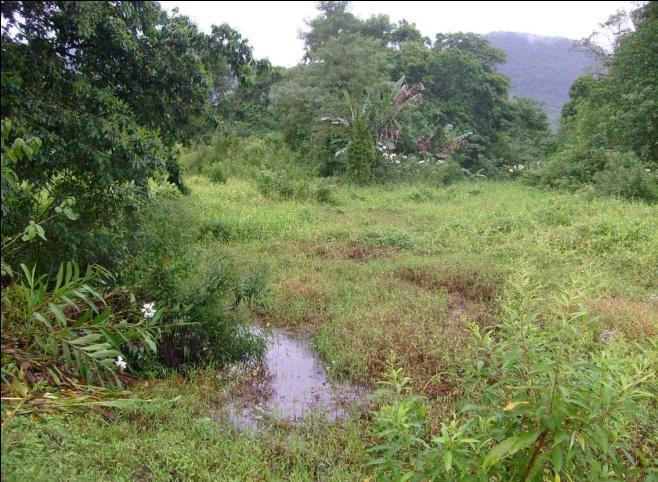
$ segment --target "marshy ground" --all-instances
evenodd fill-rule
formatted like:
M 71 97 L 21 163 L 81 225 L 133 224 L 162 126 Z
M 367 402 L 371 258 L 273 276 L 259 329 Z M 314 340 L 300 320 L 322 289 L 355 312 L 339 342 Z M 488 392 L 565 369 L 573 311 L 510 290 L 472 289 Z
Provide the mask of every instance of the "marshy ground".
M 554 301 L 570 289 L 588 291 L 587 309 L 601 329 L 614 330 L 630 341 L 647 342 L 658 335 L 658 209 L 641 203 L 544 192 L 512 183 L 467 182 L 440 189 L 408 187 L 338 187 L 333 204 L 263 198 L 252 182 L 232 179 L 225 185 L 211 183 L 204 176 L 187 179 L 193 193 L 179 202 L 188 203 L 195 218 L 189 220 L 197 240 L 189 247 L 202 257 L 214 251 L 228 252 L 247 267 L 263 262 L 270 272 L 270 292 L 266 303 L 248 314 L 265 326 L 304 335 L 324 366 L 308 366 L 308 380 L 322 384 L 325 374 L 336 383 L 349 382 L 374 389 L 389 364 L 403 368 L 416 393 L 427 398 L 431 419 L 438 422 L 450 417 L 460 403 L 472 396 L 473 388 L 462 383 L 463 368 L 474 362 L 472 328 L 496 325 L 512 272 L 522 268 L 537 281 L 540 302 L 549 314 Z M 363 480 L 367 475 L 367 447 L 371 442 L 368 410 L 356 408 L 348 418 L 311 413 L 300 421 L 297 416 L 261 420 L 257 430 L 243 430 L 233 424 L 225 409 L 242 396 L 244 405 L 263 403 L 262 392 L 250 399 L 248 390 L 282 389 L 265 374 L 252 374 L 258 381 L 248 382 L 244 371 L 231 367 L 201 371 L 186 379 L 178 376 L 140 382 L 132 389 L 135 405 L 108 414 L 94 413 L 41 416 L 40 421 L 18 416 L 2 425 L 3 480 L 218 480 Z M 658 422 L 654 416 L 643 434 L 646 454 L 656 447 Z M 310 360 L 306 345 L 285 341 L 306 363 Z

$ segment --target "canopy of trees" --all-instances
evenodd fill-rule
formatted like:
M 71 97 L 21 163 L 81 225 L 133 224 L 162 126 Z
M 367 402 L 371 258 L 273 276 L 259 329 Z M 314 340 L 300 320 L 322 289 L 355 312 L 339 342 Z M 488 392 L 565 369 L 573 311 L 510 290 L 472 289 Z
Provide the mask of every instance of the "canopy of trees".
M 411 84 L 423 83 L 422 101 L 399 117 L 400 135 L 392 149 L 402 153 L 439 152 L 451 134 L 467 134 L 468 140 L 463 150 L 455 155 L 463 167 L 475 171 L 482 170 L 493 176 L 510 165 L 527 159 L 508 157 L 513 152 L 517 154 L 534 152 L 526 127 L 520 122 L 518 104 L 509 100 L 509 80 L 495 71 L 494 64 L 505 61 L 503 52 L 493 48 L 480 36 L 467 33 L 437 34 L 433 42 L 423 36 L 414 25 L 404 20 L 394 24 L 384 14 L 361 20 L 348 12 L 348 2 L 319 2 L 320 15 L 308 23 L 308 29 L 300 35 L 305 43 L 305 62 L 285 73 L 284 81 L 272 88 L 271 96 L 275 112 L 280 118 L 287 141 L 305 154 L 309 161 L 319 164 L 322 172 L 335 173 L 349 169 L 349 156 L 337 157 L 335 152 L 348 153 L 336 148 L 336 137 L 323 118 L 346 117 L 354 104 L 371 105 L 378 103 L 400 78 Z M 547 129 L 545 122 L 530 127 L 533 136 L 546 136 Z M 530 102 L 524 102 L 524 109 L 534 111 L 532 116 L 542 118 L 542 111 Z M 375 135 L 369 137 L 371 145 L 365 147 L 360 152 L 374 152 Z M 344 93 L 349 96 L 350 102 L 346 103 Z
M 3 235 L 19 230 L 25 218 L 34 219 L 45 217 L 65 199 L 74 198 L 79 216 L 76 229 L 54 230 L 53 237 L 68 253 L 89 251 L 90 259 L 107 261 L 111 257 L 105 242 L 87 235 L 116 220 L 124 210 L 129 186 L 142 187 L 159 170 L 165 170 L 170 180 L 180 185 L 175 145 L 187 142 L 195 135 L 199 119 L 210 119 L 209 106 L 238 81 L 245 81 L 251 74 L 255 65 L 249 45 L 238 33 L 226 25 L 214 27 L 209 35 L 201 33 L 187 17 L 167 14 L 154 2 L 2 2 L 2 119 L 12 119 L 12 132 L 3 132 L 3 139 L 32 136 L 42 140 L 43 146 L 35 155 L 20 159 L 20 179 L 28 184 L 14 184 L 15 196 L 9 196 L 10 185 L 3 185 Z M 45 208 L 42 201 L 45 195 L 51 200 Z
M 658 2 L 652 1 L 630 14 L 627 24 L 633 25 L 631 29 L 615 29 L 614 51 L 604 56 L 606 73 L 582 76 L 573 83 L 570 90 L 570 101 L 563 107 L 560 137 L 560 147 L 541 174 L 541 183 L 556 186 L 578 187 L 592 182 L 603 191 L 610 194 L 654 200 L 658 198 L 658 72 L 658 56 L 655 49 L 658 44 Z M 621 20 L 620 13 L 612 17 L 604 26 L 617 25 Z M 595 52 L 603 51 L 600 46 Z

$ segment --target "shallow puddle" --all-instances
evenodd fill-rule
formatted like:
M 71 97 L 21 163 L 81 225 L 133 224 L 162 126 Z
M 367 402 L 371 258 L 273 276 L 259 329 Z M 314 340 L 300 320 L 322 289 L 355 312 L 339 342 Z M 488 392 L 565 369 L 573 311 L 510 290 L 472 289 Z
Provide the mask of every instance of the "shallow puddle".
M 263 333 L 267 338 L 267 348 L 262 362 L 254 370 L 252 366 L 250 379 L 228 406 L 228 417 L 234 425 L 240 428 L 255 427 L 261 421 L 271 419 L 293 421 L 299 420 L 312 412 L 321 412 L 330 420 L 347 416 L 349 407 L 364 401 L 365 389 L 346 383 L 335 383 L 329 380 L 327 372 L 322 362 L 312 349 L 309 338 L 291 335 L 279 330 Z

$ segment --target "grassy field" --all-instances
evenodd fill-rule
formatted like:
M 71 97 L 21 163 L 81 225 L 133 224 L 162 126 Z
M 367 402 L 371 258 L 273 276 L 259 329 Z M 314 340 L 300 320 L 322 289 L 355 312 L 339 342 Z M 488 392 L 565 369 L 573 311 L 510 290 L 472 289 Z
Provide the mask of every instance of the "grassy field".
M 478 388 L 463 383 L 464 368 L 475 361 L 472 326 L 489 327 L 499 322 L 501 304 L 520 274 L 534 284 L 538 311 L 559 317 L 559 308 L 577 299 L 598 329 L 617 330 L 629 346 L 658 337 L 658 208 L 639 203 L 540 191 L 511 182 L 467 182 L 440 189 L 401 186 L 337 187 L 332 203 L 265 198 L 251 181 L 230 179 L 227 184 L 215 184 L 202 176 L 187 179 L 193 193 L 179 202 L 189 204 L 196 219 L 189 219 L 197 241 L 190 248 L 201 253 L 219 251 L 232 255 L 241 266 L 267 265 L 271 289 L 265 306 L 253 312 L 264 324 L 312 334 L 315 346 L 333 376 L 375 386 L 389 365 L 399 367 L 411 378 L 414 392 L 426 396 L 433 424 L 449 419 L 462 401 L 477 397 Z M 296 426 L 277 424 L 257 435 L 235 431 L 219 413 L 228 393 L 240 383 L 225 370 L 205 370 L 186 380 L 176 377 L 139 383 L 129 395 L 136 400 L 130 407 L 106 413 L 54 416 L 39 420 L 16 417 L 2 424 L 2 480 L 359 480 L 368 476 L 366 448 L 371 442 L 370 418 L 364 414 L 332 424 L 314 417 Z M 655 412 L 644 419 L 638 451 L 650 465 L 658 448 L 658 417 Z

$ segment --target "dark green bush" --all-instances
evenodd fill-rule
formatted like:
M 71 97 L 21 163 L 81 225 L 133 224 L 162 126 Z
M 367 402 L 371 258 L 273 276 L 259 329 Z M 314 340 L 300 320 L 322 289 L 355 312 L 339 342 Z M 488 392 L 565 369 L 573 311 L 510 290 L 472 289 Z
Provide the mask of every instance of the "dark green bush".
M 208 145 L 198 145 L 182 154 L 181 163 L 187 172 L 194 174 L 204 173 L 213 164 L 220 163 L 226 176 L 253 179 L 259 171 L 270 170 L 274 172 L 285 171 L 292 177 L 307 177 L 308 173 L 304 172 L 299 163 L 298 156 L 285 146 L 281 135 L 274 133 L 267 134 L 261 137 L 251 137 L 241 138 L 232 134 L 216 133 Z
M 256 175 L 256 180 L 258 189 L 264 196 L 285 199 L 291 198 L 295 193 L 295 187 L 292 181 L 288 177 L 285 172 L 275 172 L 265 169 L 260 171 Z
M 541 285 L 521 270 L 509 280 L 512 287 L 502 298 L 501 323 L 485 331 L 475 324 L 472 328 L 477 356 L 463 372 L 464 382 L 474 396 L 465 401 L 453 419 L 441 421 L 440 429 L 431 425 L 425 400 L 411 394 L 409 382 L 400 369 L 390 368 L 379 392 L 378 407 L 373 420 L 375 444 L 368 450 L 371 458 L 369 464 L 377 480 L 603 480 L 627 473 L 629 480 L 651 480 L 652 468 L 634 459 L 630 434 L 634 428 L 643 427 L 654 405 L 656 384 L 655 373 L 658 360 L 655 343 L 646 348 L 610 338 L 611 333 L 596 327 L 581 284 L 566 285 L 551 307 L 558 319 L 544 318 L 540 325 L 536 302 L 540 299 Z
M 570 147 L 556 154 L 537 170 L 526 174 L 525 179 L 531 183 L 573 191 L 581 189 L 587 186 L 593 186 L 596 192 L 606 195 L 613 195 L 626 198 L 641 199 L 650 202 L 658 201 L 658 177 L 656 173 L 658 167 L 656 163 L 644 165 L 632 152 L 622 153 L 616 150 L 604 149 L 584 149 L 574 146 Z
M 364 234 L 360 239 L 364 244 L 381 247 L 386 247 L 404 250 L 409 250 L 414 246 L 411 237 L 405 232 L 397 230 L 382 230 L 380 231 L 375 231 Z
M 315 187 L 314 196 L 313 196 L 317 202 L 331 204 L 335 202 L 334 193 L 334 186 L 326 179 L 320 179 Z
M 223 167 L 220 163 L 216 163 L 209 166 L 206 170 L 206 174 L 212 182 L 220 184 L 225 184 L 227 180 L 227 176 Z
M 425 189 L 418 189 L 409 194 L 408 198 L 413 201 L 419 203 L 426 202 L 430 202 L 436 200 L 436 196 L 432 191 Z
M 201 236 L 203 228 L 195 213 L 179 199 L 172 199 L 165 189 L 165 194 L 159 194 L 144 203 L 140 210 L 140 223 L 136 230 L 131 256 L 127 258 L 122 271 L 125 275 L 121 281 L 133 287 L 140 299 L 154 300 L 162 310 L 158 358 L 143 364 L 143 368 L 163 366 L 181 369 L 191 366 L 210 363 L 222 363 L 257 356 L 262 352 L 264 343 L 247 330 L 244 317 L 238 308 L 241 303 L 249 303 L 260 297 L 265 287 L 264 275 L 248 274 L 244 280 L 233 262 L 218 252 L 191 252 L 189 247 Z
M 629 152 L 623 154 L 612 151 L 607 157 L 604 169 L 594 174 L 593 179 L 596 190 L 603 194 L 635 199 L 642 199 L 651 202 L 658 202 L 658 174 L 655 167 L 653 171 L 640 162 L 633 153 Z

